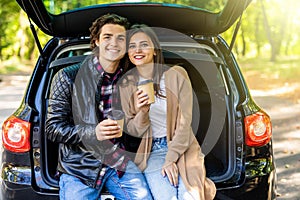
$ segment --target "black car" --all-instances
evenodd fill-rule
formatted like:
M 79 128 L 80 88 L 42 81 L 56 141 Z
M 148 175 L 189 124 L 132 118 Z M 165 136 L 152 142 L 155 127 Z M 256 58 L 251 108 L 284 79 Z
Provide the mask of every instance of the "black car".
M 215 199 L 275 199 L 276 179 L 275 167 L 272 146 L 272 128 L 270 118 L 252 99 L 237 62 L 231 52 L 233 41 L 228 45 L 220 35 L 238 21 L 240 17 L 250 2 L 249 0 L 228 0 L 220 11 L 213 12 L 188 5 L 172 4 L 172 0 L 161 3 L 148 3 L 144 0 L 139 2 L 126 1 L 119 3 L 107 3 L 97 4 L 98 1 L 73 1 L 35 0 L 17 0 L 17 2 L 28 15 L 29 21 L 33 27 L 37 26 L 45 33 L 52 37 L 44 47 L 41 46 L 34 27 L 32 30 L 36 40 L 40 53 L 20 107 L 3 123 L 2 134 L 2 161 L 1 172 L 2 176 L 1 199 L 36 199 L 58 199 L 59 190 L 57 173 L 58 145 L 48 140 L 45 134 L 45 119 L 47 111 L 48 98 L 51 81 L 56 72 L 65 67 L 81 62 L 91 51 L 89 47 L 89 28 L 94 20 L 101 15 L 108 13 L 114 13 L 128 18 L 131 23 L 144 23 L 154 28 L 160 39 L 167 65 L 180 64 L 186 69 L 190 77 L 194 92 L 193 129 L 205 155 L 205 164 L 208 177 L 214 181 L 217 187 L 217 194 Z M 114 199 L 111 195 L 103 191 L 101 199 Z M 233 38 L 237 35 L 234 31 Z

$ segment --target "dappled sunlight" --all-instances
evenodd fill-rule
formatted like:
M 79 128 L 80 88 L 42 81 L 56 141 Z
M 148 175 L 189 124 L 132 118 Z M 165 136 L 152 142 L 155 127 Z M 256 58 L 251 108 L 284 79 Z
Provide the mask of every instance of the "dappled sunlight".
M 297 170 L 288 174 L 290 175 L 289 179 L 284 178 L 278 179 L 279 184 L 278 187 L 279 191 L 281 187 L 281 185 L 286 185 L 290 186 L 284 191 L 280 191 L 277 200 L 283 199 L 283 198 L 287 200 L 289 199 L 294 200 L 299 199 L 299 190 L 296 189 L 296 190 L 292 188 L 299 188 L 300 186 L 300 172 L 297 172 Z M 278 173 L 281 173 L 279 168 L 278 172 L 279 171 Z
M 276 159 L 283 158 L 291 154 L 300 153 L 298 149 L 299 145 L 299 142 L 300 138 L 297 138 L 298 141 L 294 140 L 287 140 L 282 142 L 278 140 L 274 139 L 273 142 L 274 151 L 276 154 Z M 299 135 L 299 132 L 298 133 Z
M 275 62 L 271 62 L 267 60 L 260 58 L 251 60 L 241 60 L 240 65 L 241 65 L 241 69 L 252 95 L 257 98 L 272 97 L 276 97 L 285 98 L 281 100 L 290 100 L 294 103 L 300 104 L 300 80 L 299 82 L 300 70 L 299 66 L 300 64 L 300 56 L 290 56 L 288 57 L 282 57 Z
M 35 59 L 33 60 L 21 60 L 15 57 L 10 59 L 1 60 L 0 65 L 0 75 L 3 74 L 9 74 L 28 75 L 32 72 L 34 65 L 35 67 L 34 61 L 35 63 Z
M 300 155 L 299 150 L 300 138 L 295 135 L 299 135 L 300 131 L 296 132 L 292 132 L 287 135 L 294 135 L 288 140 L 276 140 L 275 138 L 273 144 L 275 156 L 277 179 L 278 179 L 277 183 L 279 196 L 278 200 L 283 199 L 289 199 L 294 200 L 298 199 L 299 195 L 300 179 L 300 174 L 299 170 L 300 166 Z M 296 136 L 298 138 L 293 138 Z
M 267 110 L 270 112 L 268 112 L 272 119 L 281 119 L 281 120 L 290 118 L 295 117 L 300 114 L 300 104 L 294 104 L 287 107 L 275 107 Z M 288 103 L 290 102 L 285 102 Z
M 294 200 L 299 199 L 300 175 L 300 148 L 299 150 L 300 142 L 300 104 L 299 100 L 300 94 L 300 83 L 296 82 L 292 83 L 285 83 L 281 82 L 281 86 L 278 87 L 278 82 L 273 82 L 269 80 L 265 82 L 263 81 L 265 85 L 265 89 L 262 88 L 250 89 L 252 96 L 259 106 L 263 109 L 270 115 L 273 127 L 273 146 L 277 177 L 278 181 L 277 183 L 278 189 L 277 188 L 278 195 L 277 200 Z M 252 82 L 252 86 L 257 84 Z
M 265 90 L 261 89 L 259 90 L 255 89 L 251 89 L 251 94 L 254 96 L 258 96 L 256 97 L 263 96 L 281 96 L 286 94 L 291 93 L 295 91 L 300 88 L 300 84 L 288 84 L 286 83 L 285 85 L 281 86 L 277 86 L 271 89 Z

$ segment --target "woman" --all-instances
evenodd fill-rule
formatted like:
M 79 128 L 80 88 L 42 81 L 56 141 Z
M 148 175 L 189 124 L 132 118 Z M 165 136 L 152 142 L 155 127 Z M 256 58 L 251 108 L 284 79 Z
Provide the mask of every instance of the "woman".
M 141 137 L 142 139 L 135 157 L 135 162 L 140 168 L 143 171 L 154 199 L 192 199 L 201 200 L 214 198 L 216 191 L 215 185 L 210 179 L 206 178 L 206 173 L 204 165 L 204 156 L 196 139 L 191 128 L 192 112 L 192 87 L 187 73 L 181 66 L 173 66 L 171 69 L 163 65 L 163 60 L 162 53 L 157 36 L 151 28 L 144 25 L 135 25 L 130 30 L 128 36 L 128 55 L 131 62 L 135 67 L 127 73 L 120 86 L 121 103 L 126 116 L 126 123 L 128 133 L 136 137 Z M 143 91 L 137 89 L 137 82 L 148 79 L 153 80 L 155 93 L 155 103 L 148 104 L 149 96 Z

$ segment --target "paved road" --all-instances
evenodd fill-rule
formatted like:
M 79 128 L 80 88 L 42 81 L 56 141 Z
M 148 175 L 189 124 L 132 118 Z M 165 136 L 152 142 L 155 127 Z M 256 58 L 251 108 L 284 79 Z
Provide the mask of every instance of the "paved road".
M 295 104 L 289 100 L 278 97 L 278 94 L 271 91 L 251 91 L 256 102 L 271 116 L 273 125 L 273 141 L 275 157 L 275 161 L 277 166 L 278 186 L 278 191 L 279 195 L 278 200 L 300 200 L 299 187 L 300 189 L 300 120 L 300 104 Z M 0 84 L 0 125 L 2 125 L 3 121 L 19 106 L 27 83 L 28 77 L 18 77 L 18 76 L 11 79 L 4 79 Z
M 271 116 L 273 128 L 273 145 L 277 169 L 278 187 L 278 200 L 300 200 L 300 148 L 300 103 L 295 103 L 290 100 L 283 97 L 278 97 L 278 93 L 270 91 L 251 91 L 252 94 L 256 102 Z
M 2 128 L 2 124 L 7 117 L 11 115 L 20 104 L 29 78 L 28 76 L 0 76 L 0 124 Z

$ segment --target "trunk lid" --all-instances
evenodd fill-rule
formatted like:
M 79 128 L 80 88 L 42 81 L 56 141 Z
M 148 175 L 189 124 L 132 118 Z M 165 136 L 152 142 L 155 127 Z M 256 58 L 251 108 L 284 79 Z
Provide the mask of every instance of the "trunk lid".
M 227 30 L 238 18 L 243 12 L 249 4 L 251 0 L 227 0 L 223 7 L 216 12 L 193 6 L 165 3 L 147 3 L 144 1 L 137 1 L 128 3 L 128 0 L 120 3 L 108 3 L 98 4 L 92 1 L 88 4 L 84 3 L 74 3 L 71 8 L 60 9 L 67 6 L 61 1 L 25 0 L 16 0 L 21 7 L 41 30 L 45 33 L 51 36 L 66 37 L 89 36 L 89 28 L 94 20 L 100 16 L 109 12 L 118 14 L 128 18 L 131 23 L 144 23 L 150 26 L 167 28 L 187 34 L 208 35 L 217 35 Z M 60 7 L 59 10 L 55 7 Z

